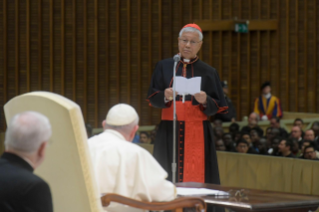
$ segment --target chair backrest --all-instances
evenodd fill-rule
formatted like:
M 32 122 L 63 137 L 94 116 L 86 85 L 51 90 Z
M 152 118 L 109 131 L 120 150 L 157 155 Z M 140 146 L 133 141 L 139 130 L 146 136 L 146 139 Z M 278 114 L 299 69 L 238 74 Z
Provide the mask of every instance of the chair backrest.
M 100 198 L 95 180 L 88 149 L 86 130 L 80 107 L 72 101 L 60 95 L 48 92 L 32 92 L 15 97 L 4 106 L 5 115 L 7 124 L 15 114 L 27 111 L 36 111 L 48 117 L 52 127 L 52 143 L 47 149 L 46 157 L 42 165 L 36 170 L 36 174 L 43 178 L 50 186 L 53 198 L 54 211 L 98 212 L 103 211 Z

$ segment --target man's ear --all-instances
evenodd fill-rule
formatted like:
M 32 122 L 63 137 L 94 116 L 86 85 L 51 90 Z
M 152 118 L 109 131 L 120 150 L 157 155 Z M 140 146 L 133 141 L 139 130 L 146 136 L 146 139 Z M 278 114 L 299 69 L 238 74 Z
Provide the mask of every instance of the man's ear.
M 104 119 L 102 122 L 102 126 L 105 131 L 106 125 L 106 121 Z
M 45 155 L 46 149 L 48 143 L 47 142 L 43 142 L 40 146 L 38 150 L 38 157 L 39 155 L 42 159 Z
M 131 132 L 130 135 L 131 140 L 133 141 L 134 138 L 137 131 L 139 127 L 139 125 L 136 125 Z

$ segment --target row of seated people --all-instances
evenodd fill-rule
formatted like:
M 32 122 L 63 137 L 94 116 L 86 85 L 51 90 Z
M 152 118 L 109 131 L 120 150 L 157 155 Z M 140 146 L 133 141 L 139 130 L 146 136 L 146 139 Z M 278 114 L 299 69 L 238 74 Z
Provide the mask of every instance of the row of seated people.
M 262 129 L 258 126 L 258 115 L 253 113 L 249 116 L 248 125 L 239 130 L 239 126 L 236 122 L 229 126 L 229 133 L 224 133 L 220 121 L 215 121 L 214 124 L 215 144 L 217 150 L 235 152 L 267 155 L 289 157 L 318 160 L 319 158 L 319 122 L 314 122 L 311 128 L 304 132 L 302 131 L 303 125 L 303 120 L 298 118 L 294 122 L 291 132 L 289 133 L 284 129 L 280 127 L 280 118 L 275 117 L 270 120 L 270 127 L 268 127 L 265 134 Z

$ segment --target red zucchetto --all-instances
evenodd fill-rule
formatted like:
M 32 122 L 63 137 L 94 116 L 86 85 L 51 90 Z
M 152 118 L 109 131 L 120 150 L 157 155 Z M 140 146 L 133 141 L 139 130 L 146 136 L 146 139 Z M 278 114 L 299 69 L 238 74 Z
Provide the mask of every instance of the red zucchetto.
M 197 29 L 201 32 L 202 32 L 201 28 L 196 24 L 194 23 L 190 23 L 192 24 L 188 24 L 183 27 L 183 28 L 190 27 Z

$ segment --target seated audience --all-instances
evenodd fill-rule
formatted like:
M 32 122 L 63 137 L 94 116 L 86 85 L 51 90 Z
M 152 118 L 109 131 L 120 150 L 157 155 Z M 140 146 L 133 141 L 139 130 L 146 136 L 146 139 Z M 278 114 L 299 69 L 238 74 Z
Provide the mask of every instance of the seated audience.
M 246 142 L 247 140 L 247 142 L 249 145 L 250 148 L 252 146 L 252 142 L 250 136 L 250 134 L 248 133 L 242 133 L 240 140 L 244 139 Z
M 306 147 L 309 146 L 313 146 L 315 149 L 316 150 L 316 143 L 313 141 L 307 140 L 303 140 L 303 142 L 301 150 L 301 154 L 299 156 L 300 158 L 304 158 L 304 154 L 303 153 Z M 315 150 L 317 157 L 318 159 L 319 157 L 319 151 L 316 151 Z
M 255 130 L 251 130 L 250 133 L 250 137 L 252 145 L 251 147 L 258 153 L 260 152 L 258 147 L 260 139 L 260 136 L 259 136 L 257 131 Z
M 273 138 L 272 134 L 271 130 L 272 132 L 272 128 L 270 127 L 269 126 L 266 130 L 266 136 L 265 137 L 267 141 L 267 148 L 270 149 L 271 147 L 271 143 Z
M 249 145 L 247 141 L 244 139 L 240 139 L 237 143 L 236 147 L 236 151 L 240 153 L 245 153 L 245 154 L 247 153 L 249 149 Z
M 265 137 L 261 137 L 259 140 L 258 144 L 259 154 L 265 155 L 269 155 L 268 152 L 268 148 L 267 139 Z
M 311 129 L 314 131 L 315 135 L 315 143 L 316 141 L 318 145 L 319 143 L 319 121 L 315 121 L 312 125 Z
M 314 160 L 318 160 L 315 149 L 313 146 L 309 145 L 310 146 L 306 146 L 304 149 L 303 156 L 304 154 L 304 159 Z
M 304 140 L 308 140 L 313 141 L 315 140 L 315 134 L 313 130 L 311 129 L 307 130 L 305 132 L 304 138 L 303 136 Z
M 222 139 L 218 139 L 216 142 L 215 147 L 216 145 L 216 150 L 219 151 L 226 151 L 226 148 Z
M 138 128 L 139 117 L 134 108 L 126 104 L 117 104 L 110 109 L 103 123 L 104 132 L 89 139 L 88 143 L 92 158 L 93 169 L 95 172 L 100 193 L 113 193 L 143 201 L 169 201 L 175 198 L 175 186 L 170 182 L 166 180 L 167 176 L 166 172 L 159 164 L 150 153 L 137 145 L 132 144 L 131 142 Z M 114 203 L 107 208 L 107 210 L 128 211 L 124 206 Z
M 213 122 L 214 127 L 222 127 L 222 121 L 219 119 L 215 119 Z
M 303 129 L 304 125 L 303 127 L 304 123 L 303 120 L 299 118 L 296 118 L 294 121 L 293 126 L 297 126 L 301 129 L 302 135 L 302 137 L 304 137 L 304 133 Z
M 291 139 L 293 143 L 292 152 L 292 154 L 296 157 L 300 157 L 301 154 L 302 156 L 302 152 L 300 148 L 299 149 L 299 144 L 297 140 L 293 138 Z
M 45 158 L 47 145 L 51 135 L 51 126 L 49 120 L 40 113 L 28 111 L 15 115 L 8 125 L 5 137 L 5 151 L 0 159 L 0 212 L 7 212 L 12 211 L 19 212 L 29 211 L 36 212 L 52 212 L 53 210 L 52 199 L 49 185 L 41 178 L 33 174 L 33 171 L 39 167 Z
M 280 118 L 278 117 L 272 117 L 270 120 L 270 125 L 272 128 L 276 128 L 279 129 L 280 133 L 280 135 L 279 136 L 283 138 L 284 138 L 288 137 L 288 133 L 284 128 L 280 127 Z
M 274 138 L 273 138 L 271 142 L 271 147 L 268 151 L 268 154 L 275 156 L 278 156 L 279 154 L 278 146 L 280 142 L 282 139 L 282 138 L 278 136 Z
M 142 143 L 150 143 L 150 136 L 147 132 L 143 131 L 141 132 L 140 133 L 140 138 L 139 142 Z
M 302 131 L 300 127 L 298 126 L 293 126 L 292 129 L 290 137 L 291 138 L 297 139 L 299 146 L 299 148 L 301 148 L 303 140 L 302 139 Z
M 240 126 L 236 123 L 232 123 L 229 127 L 229 133 L 231 133 L 233 141 L 234 140 L 235 140 L 236 135 L 239 131 L 240 133 Z
M 215 127 L 213 129 L 214 134 L 217 140 L 218 139 L 222 139 L 223 133 L 224 135 L 223 128 L 219 126 Z
M 263 131 L 258 125 L 259 118 L 258 114 L 254 113 L 251 113 L 248 119 L 248 126 L 243 127 L 241 131 L 242 133 L 246 133 L 249 134 L 252 129 L 255 129 L 258 133 L 260 137 L 263 136 Z
M 93 136 L 93 129 L 91 125 L 87 123 L 88 124 L 85 124 L 86 129 L 88 137 L 89 138 Z
M 271 117 L 279 117 L 281 118 L 283 114 L 280 103 L 279 99 L 275 96 L 271 94 L 271 86 L 270 82 L 267 82 L 263 83 L 260 89 L 262 94 L 255 100 L 254 108 L 254 112 L 258 114 L 262 120 L 270 120 Z
M 159 124 L 157 124 L 154 129 L 155 130 L 152 130 L 150 134 L 151 144 L 153 144 L 155 140 L 156 134 L 158 130 L 159 126 Z
M 235 152 L 235 143 L 233 142 L 232 135 L 229 133 L 225 133 L 224 135 L 223 133 L 222 139 L 225 145 L 226 149 L 226 151 Z
M 221 83 L 223 90 L 224 96 L 228 106 L 228 113 L 223 114 L 221 113 L 217 113 L 215 116 L 216 119 L 219 119 L 223 121 L 224 122 L 235 122 L 236 116 L 236 111 L 235 106 L 234 106 L 232 101 L 231 100 L 228 96 L 229 91 L 228 89 L 228 85 L 227 81 L 221 81 Z
M 280 153 L 279 156 L 294 158 L 296 157 L 292 154 L 293 143 L 292 139 L 282 139 L 278 146 L 279 152 Z

